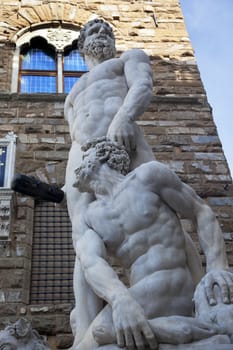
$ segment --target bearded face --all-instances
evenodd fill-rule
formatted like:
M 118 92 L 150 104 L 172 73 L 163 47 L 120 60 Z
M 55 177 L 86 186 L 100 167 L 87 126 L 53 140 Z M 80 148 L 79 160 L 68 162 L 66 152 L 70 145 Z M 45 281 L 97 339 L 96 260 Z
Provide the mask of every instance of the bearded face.
M 114 39 L 113 39 L 107 35 L 103 34 L 95 34 L 97 35 L 92 35 L 86 38 L 85 42 L 84 43 L 83 51 L 84 55 L 85 55 L 96 58 L 97 60 L 102 62 L 103 61 L 113 58 L 115 55 L 116 50 L 115 49 L 115 44 Z

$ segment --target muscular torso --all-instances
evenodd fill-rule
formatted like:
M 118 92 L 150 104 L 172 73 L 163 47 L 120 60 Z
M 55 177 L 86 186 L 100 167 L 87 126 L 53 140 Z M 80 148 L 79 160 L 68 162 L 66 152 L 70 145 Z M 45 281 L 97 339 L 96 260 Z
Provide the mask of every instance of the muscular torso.
M 124 73 L 124 62 L 118 58 L 114 58 L 96 66 L 90 72 L 85 74 L 74 86 L 69 95 L 69 102 L 66 119 L 67 118 L 70 125 L 71 139 L 81 144 L 91 137 L 93 138 L 105 135 L 112 120 L 122 104 L 125 97 L 128 91 L 128 89 Z
M 83 75 L 74 86 L 68 96 L 65 107 L 65 116 L 69 124 L 72 143 L 69 155 L 66 172 L 66 192 L 69 215 L 73 221 L 76 206 L 79 213 L 81 206 L 79 192 L 72 187 L 75 180 L 75 170 L 80 164 L 82 160 L 82 152 L 80 148 L 82 144 L 91 139 L 106 135 L 110 124 L 123 102 L 128 90 L 124 73 L 124 62 L 118 58 L 114 58 L 101 63 L 96 66 L 89 72 Z
M 189 314 L 191 307 L 191 299 L 193 291 L 192 278 L 187 266 L 187 259 L 185 251 L 185 244 L 183 232 L 176 214 L 167 204 L 162 201 L 158 195 L 147 190 L 147 188 L 136 179 L 135 174 L 129 176 L 116 190 L 111 201 L 98 200 L 90 204 L 86 217 L 87 223 L 103 240 L 108 252 L 118 258 L 122 266 L 130 269 L 130 285 L 134 287 L 137 299 L 144 308 L 148 317 L 169 314 L 174 314 L 176 306 L 171 306 L 170 302 L 174 303 L 177 298 L 177 308 L 184 310 L 183 314 Z M 154 301 L 147 311 L 146 297 L 146 293 L 155 297 Z M 159 298 L 160 302 L 155 302 L 156 298 Z M 162 310 L 159 309 L 161 304 Z M 178 304 L 181 303 L 182 307 Z
M 80 209 L 82 205 L 79 201 L 79 192 L 73 186 L 75 179 L 75 169 L 81 164 L 82 156 L 81 145 L 91 139 L 106 136 L 110 125 L 119 110 L 124 103 L 129 90 L 126 79 L 125 62 L 122 58 L 113 58 L 99 64 L 92 68 L 90 72 L 84 74 L 74 86 L 67 98 L 65 105 L 65 116 L 69 124 L 72 143 L 69 155 L 66 172 L 66 182 L 65 189 L 67 197 L 68 209 L 70 217 L 73 221 L 74 213 L 80 213 Z M 152 152 L 145 140 L 136 123 L 132 122 L 135 134 L 137 151 L 131 155 L 131 169 L 142 163 L 152 160 L 153 156 Z M 147 94 L 151 95 L 149 89 Z

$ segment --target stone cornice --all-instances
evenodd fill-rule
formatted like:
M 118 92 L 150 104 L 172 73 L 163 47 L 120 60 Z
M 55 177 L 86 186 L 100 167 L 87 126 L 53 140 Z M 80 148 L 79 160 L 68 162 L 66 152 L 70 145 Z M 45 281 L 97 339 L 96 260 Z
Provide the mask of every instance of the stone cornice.
M 12 93 L 0 93 L 0 100 L 9 101 L 25 101 L 29 102 L 46 101 L 64 101 L 67 95 L 67 94 L 62 93 L 52 94 L 50 93 L 46 94 L 40 93 L 42 94 L 30 94 Z
M 15 100 L 24 101 L 30 101 L 34 102 L 39 101 L 64 101 L 67 95 L 67 94 L 63 93 L 51 94 L 29 94 L 7 93 L 0 93 L 0 100 L 9 101 L 17 101 Z M 152 102 L 156 103 L 187 104 L 193 104 L 204 105 L 208 104 L 207 99 L 205 95 L 195 95 L 191 96 L 173 95 L 154 95 L 152 98 Z

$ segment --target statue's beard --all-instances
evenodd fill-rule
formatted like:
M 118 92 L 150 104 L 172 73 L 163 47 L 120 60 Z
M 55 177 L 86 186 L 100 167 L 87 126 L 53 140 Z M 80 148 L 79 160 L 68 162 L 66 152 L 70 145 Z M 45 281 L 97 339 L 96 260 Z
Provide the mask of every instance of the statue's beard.
M 115 57 L 115 48 L 114 41 L 109 39 L 108 40 L 101 38 L 97 38 L 84 45 L 83 51 L 84 55 L 90 56 L 102 61 Z

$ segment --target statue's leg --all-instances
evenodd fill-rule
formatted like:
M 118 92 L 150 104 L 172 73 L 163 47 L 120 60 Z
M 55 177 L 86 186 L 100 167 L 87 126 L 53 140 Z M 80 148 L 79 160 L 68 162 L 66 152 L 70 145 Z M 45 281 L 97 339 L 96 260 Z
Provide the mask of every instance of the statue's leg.
M 203 323 L 192 317 L 178 316 L 168 316 L 166 317 L 159 317 L 148 321 L 159 343 L 177 344 L 188 343 L 198 340 L 212 337 L 215 333 L 210 324 Z M 112 311 L 110 306 L 108 305 L 101 311 L 92 323 L 81 342 L 71 350 L 88 350 L 98 348 L 98 345 L 116 344 L 117 341 L 112 319 Z
M 112 312 L 111 308 L 108 304 L 97 316 L 88 329 L 85 334 L 85 335 L 81 341 L 76 337 L 73 345 L 72 350 L 92 350 L 96 349 L 101 345 L 106 345 L 116 343 L 116 338 L 114 328 L 113 329 Z M 98 342 L 101 338 L 102 342 Z
M 172 345 L 168 344 L 160 344 L 159 349 L 160 350 L 232 350 L 233 348 L 233 344 L 230 343 L 230 338 L 226 335 L 216 335 L 212 337 L 211 338 L 191 343 L 187 344 Z
M 176 305 L 170 312 L 179 313 L 179 304 L 183 307 L 190 303 L 190 292 L 188 288 L 189 295 L 187 292 L 181 299 L 179 294 L 177 295 L 173 294 L 170 300 L 166 298 L 164 302 L 161 296 L 164 291 L 163 283 L 161 287 L 161 273 L 159 272 L 154 274 L 153 287 L 154 298 L 153 298 L 151 307 L 153 307 L 154 319 L 148 321 L 159 342 L 173 344 L 186 343 L 210 337 L 215 333 L 209 326 L 209 324 L 204 324 L 191 317 L 179 316 L 156 317 L 157 315 L 161 315 L 161 310 L 168 312 L 171 303 Z M 80 347 L 75 348 L 72 350 L 86 350 L 95 349 L 97 345 L 117 344 L 116 337 L 113 325 L 112 316 L 112 310 L 110 306 L 106 306 L 98 315 L 92 323 L 80 344 Z M 148 307 L 146 308 L 144 295 L 143 293 L 144 289 L 140 282 L 129 288 L 129 290 L 136 301 L 149 313 Z M 176 277 L 178 284 L 181 284 L 179 271 L 175 274 L 176 271 L 173 271 L 173 278 Z M 170 273 L 162 273 L 163 280 L 171 277 Z M 189 304 L 185 310 L 190 310 Z
M 76 256 L 74 271 L 73 283 L 75 302 L 75 307 L 72 311 L 70 317 L 72 331 L 75 338 L 75 343 L 79 343 L 83 337 L 91 323 L 103 307 L 103 302 L 92 290 L 86 281 L 81 268 L 79 259 Z M 82 236 L 84 229 L 82 229 L 82 213 L 85 212 L 88 205 L 94 198 L 94 196 L 86 193 L 80 193 L 77 188 L 73 188 L 73 184 L 76 182 L 75 169 L 79 167 L 82 160 L 82 152 L 79 143 L 73 143 L 69 154 L 69 158 L 67 166 L 66 175 L 65 191 L 66 193 L 67 203 L 69 215 L 72 225 L 72 236 L 74 248 L 76 252 L 76 246 L 80 237 Z
M 215 331 L 211 329 L 211 325 L 200 322 L 194 318 L 190 317 L 178 316 L 168 316 L 166 317 L 159 317 L 148 321 L 159 343 L 178 344 L 190 343 L 194 341 L 200 340 L 212 337 L 215 333 Z M 115 332 L 113 326 L 108 322 L 103 319 L 102 324 L 98 325 L 95 324 L 92 330 L 92 334 L 98 344 L 102 345 L 107 344 L 110 342 L 115 343 L 116 339 Z
M 70 317 L 70 322 L 73 334 L 76 338 L 76 342 L 79 343 L 84 336 L 88 328 L 93 320 L 103 307 L 103 302 L 96 296 L 87 283 L 84 276 L 83 272 L 81 268 L 79 259 L 76 256 L 75 263 L 74 274 L 73 278 L 74 282 L 75 307 L 72 311 Z
M 73 278 L 73 284 L 75 300 L 75 307 L 72 311 L 70 317 L 70 321 L 73 334 L 75 338 L 75 344 L 77 344 L 81 341 L 88 329 L 90 325 L 95 318 L 103 308 L 103 302 L 93 291 L 90 287 L 85 278 L 79 259 L 76 255 L 75 264 Z M 79 221 L 80 215 L 77 215 L 72 219 L 74 249 L 77 250 L 76 244 L 78 244 L 77 235 L 82 235 L 81 224 L 80 226 Z
M 132 170 L 144 163 L 149 162 L 156 159 L 155 158 L 153 152 L 151 148 L 147 142 L 142 132 L 142 131 L 136 123 L 135 124 L 134 132 L 136 140 L 136 150 L 131 152 L 130 157 L 131 161 L 130 166 L 130 170 Z
M 170 316 L 166 317 L 159 317 L 149 321 L 150 326 L 155 333 L 157 339 L 159 343 L 177 344 L 181 344 L 190 343 L 194 341 L 198 341 L 204 339 L 209 338 L 216 334 L 216 332 L 211 324 L 207 323 L 201 322 L 197 319 L 192 317 L 178 316 Z
M 116 345 L 112 344 L 108 344 L 110 345 L 107 345 L 96 348 L 96 350 L 128 350 L 125 348 L 121 348 Z

